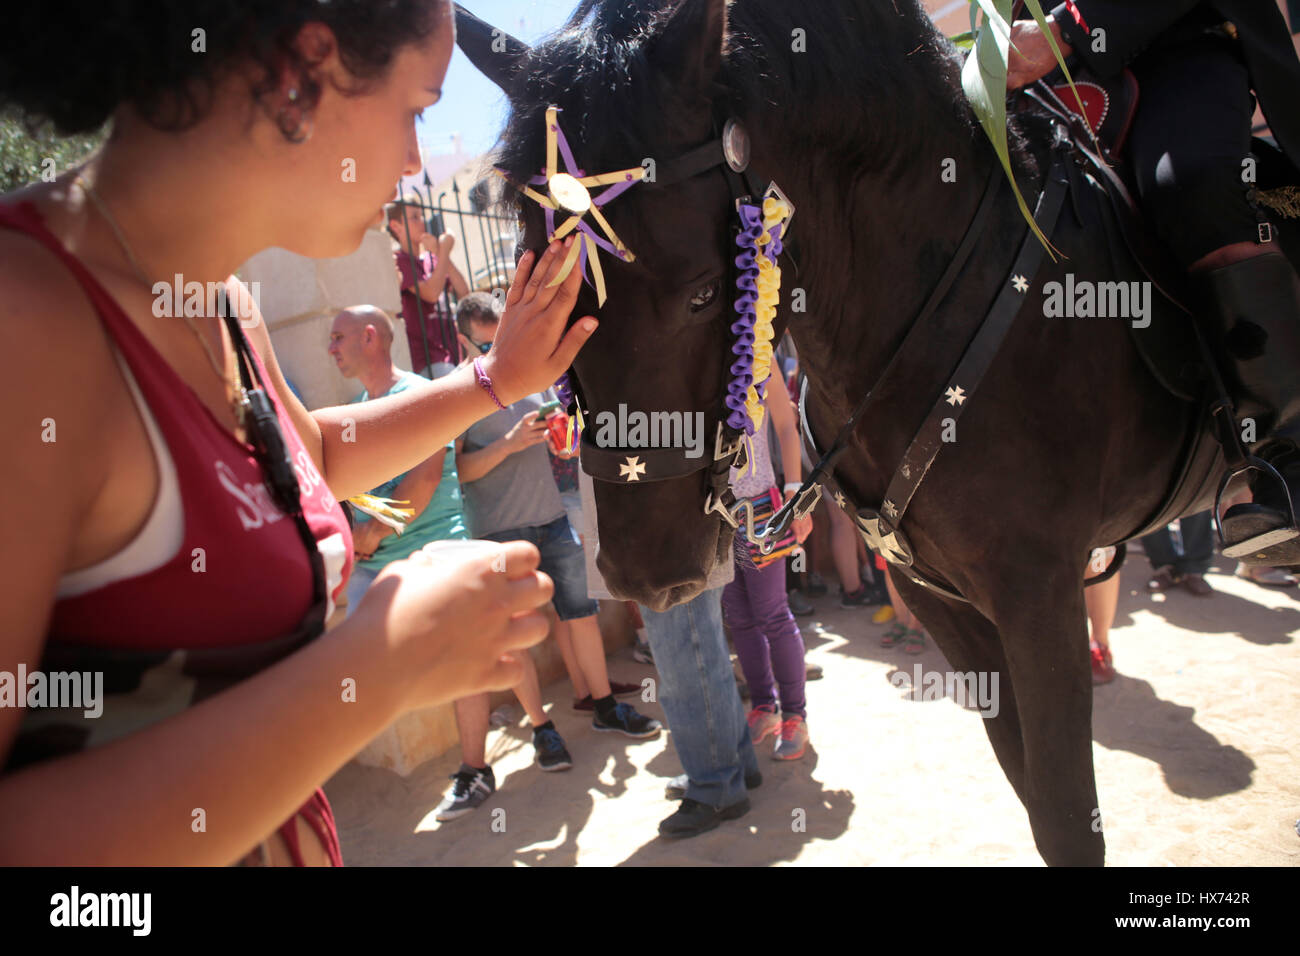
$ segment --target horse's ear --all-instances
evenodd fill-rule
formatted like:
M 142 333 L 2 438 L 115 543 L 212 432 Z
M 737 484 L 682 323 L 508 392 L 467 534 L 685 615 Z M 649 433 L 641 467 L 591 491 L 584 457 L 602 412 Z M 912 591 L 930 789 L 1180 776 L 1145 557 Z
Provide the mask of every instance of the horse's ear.
M 648 45 L 647 57 L 664 73 L 675 78 L 675 83 L 702 91 L 712 83 L 720 71 L 727 24 L 727 0 L 681 0 L 667 17 Z
M 455 3 L 457 44 L 475 67 L 509 95 L 516 70 L 530 50 L 527 44 L 494 27 L 470 13 L 457 3 Z

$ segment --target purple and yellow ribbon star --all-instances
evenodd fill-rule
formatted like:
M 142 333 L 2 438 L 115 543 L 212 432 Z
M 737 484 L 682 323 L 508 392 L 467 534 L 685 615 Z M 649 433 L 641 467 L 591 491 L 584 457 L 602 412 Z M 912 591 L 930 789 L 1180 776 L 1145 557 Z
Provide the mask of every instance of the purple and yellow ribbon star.
M 582 270 L 584 278 L 596 289 L 599 306 L 603 306 L 606 298 L 605 280 L 597 253 L 602 249 L 626 262 L 633 262 L 635 257 L 618 237 L 602 213 L 600 208 L 644 178 L 645 168 L 639 167 L 590 176 L 577 166 L 572 151 L 558 122 L 558 107 L 550 106 L 546 111 L 546 166 L 541 174 L 530 179 L 526 185 L 517 186 L 523 194 L 539 204 L 545 212 L 548 243 L 560 239 L 577 230 L 580 240 L 571 247 L 558 275 L 547 285 L 552 288 L 565 280 L 576 263 Z M 568 217 L 556 229 L 555 220 L 557 212 L 569 213 Z M 605 235 L 600 237 L 586 220 L 589 215 Z M 607 187 L 594 197 L 589 190 L 602 186 Z M 545 196 L 531 187 L 547 186 Z M 559 171 L 558 164 L 562 157 L 566 171 Z M 510 182 L 505 172 L 498 168 L 497 173 Z M 588 262 L 591 267 L 591 276 L 587 272 Z

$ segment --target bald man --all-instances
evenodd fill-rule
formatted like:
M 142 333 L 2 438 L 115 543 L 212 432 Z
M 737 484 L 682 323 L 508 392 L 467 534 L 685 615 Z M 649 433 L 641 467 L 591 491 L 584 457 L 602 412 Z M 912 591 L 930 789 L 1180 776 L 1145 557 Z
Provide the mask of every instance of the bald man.
M 374 495 L 408 502 L 414 513 L 401 536 L 385 524 L 359 514 L 353 533 L 355 564 L 347 586 L 348 615 L 352 614 L 372 581 L 389 562 L 404 558 L 434 540 L 467 540 L 453 445 L 450 441 L 418 466 L 370 491 Z M 365 389 L 356 402 L 379 398 L 426 384 L 428 380 L 414 373 L 394 368 L 390 352 L 394 337 L 394 320 L 382 310 L 366 304 L 343 309 L 336 317 L 331 328 L 328 350 L 343 376 L 360 380 Z M 364 443 L 364 435 L 358 434 L 357 440 Z

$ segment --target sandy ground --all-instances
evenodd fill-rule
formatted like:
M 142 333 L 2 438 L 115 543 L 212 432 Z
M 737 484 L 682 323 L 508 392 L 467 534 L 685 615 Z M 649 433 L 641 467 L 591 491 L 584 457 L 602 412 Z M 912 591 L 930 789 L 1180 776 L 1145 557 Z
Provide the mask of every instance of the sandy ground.
M 800 620 L 810 660 L 822 664 L 826 677 L 807 686 L 812 749 L 800 763 L 774 763 L 765 744 L 759 755 L 765 779 L 747 816 L 694 839 L 670 843 L 657 838 L 657 823 L 675 808 L 662 795 L 666 780 L 681 771 L 668 733 L 645 743 L 595 732 L 571 707 L 567 682 L 545 688 L 553 717 L 576 762 L 569 772 L 543 775 L 534 763 L 529 733 L 521 724 L 491 731 L 488 747 L 499 790 L 482 808 L 455 821 L 439 825 L 432 814 L 460 760 L 455 752 L 421 766 L 408 778 L 351 763 L 328 783 L 348 865 L 766 865 L 771 864 L 1040 865 L 1024 812 L 995 761 L 978 715 L 950 698 L 918 701 L 889 681 L 898 669 L 948 670 L 933 643 L 918 657 L 878 646 L 885 626 L 871 624 L 871 610 L 842 610 L 834 593 L 816 600 L 817 614 Z M 1093 747 L 1110 866 L 1300 865 L 1300 746 L 1300 592 L 1266 589 L 1232 576 L 1223 558 L 1207 578 L 1219 593 L 1210 598 L 1145 592 L 1148 564 L 1140 552 L 1129 555 L 1112 642 L 1119 679 L 1096 690 Z M 613 678 L 638 681 L 654 672 L 624 651 L 609 661 Z M 663 718 L 656 704 L 640 708 Z

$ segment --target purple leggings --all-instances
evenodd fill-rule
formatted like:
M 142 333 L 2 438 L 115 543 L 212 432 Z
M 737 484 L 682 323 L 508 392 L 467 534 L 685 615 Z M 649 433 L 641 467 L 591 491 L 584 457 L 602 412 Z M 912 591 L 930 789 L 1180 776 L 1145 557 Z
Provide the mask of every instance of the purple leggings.
M 735 579 L 723 590 L 722 603 L 725 622 L 730 630 L 744 676 L 750 688 L 752 707 L 775 706 L 779 700 L 781 712 L 786 716 L 806 716 L 804 642 L 789 607 L 785 587 L 786 575 L 785 560 L 778 560 L 762 569 L 756 569 L 746 557 L 737 557 Z

